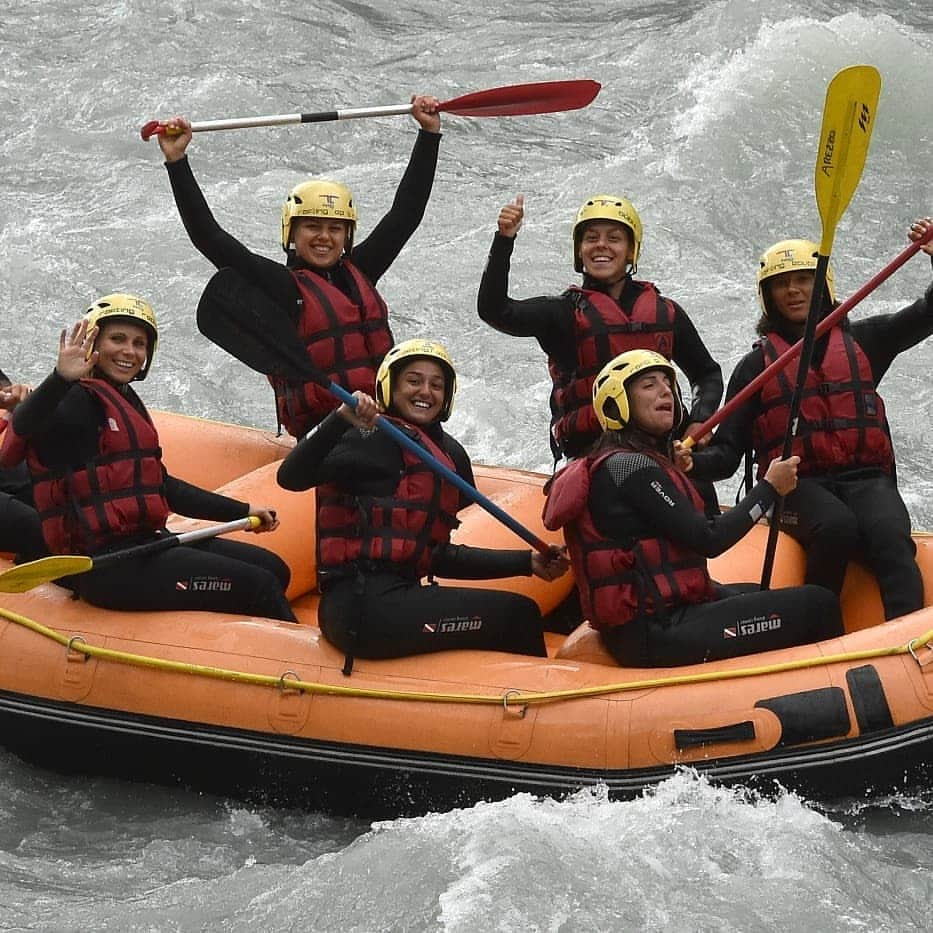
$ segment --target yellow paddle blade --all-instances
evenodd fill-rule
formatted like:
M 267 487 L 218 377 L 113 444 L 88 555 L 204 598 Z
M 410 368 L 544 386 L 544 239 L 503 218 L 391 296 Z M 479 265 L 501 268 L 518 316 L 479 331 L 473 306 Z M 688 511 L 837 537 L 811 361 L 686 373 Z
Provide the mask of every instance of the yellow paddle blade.
M 70 575 L 87 572 L 93 568 L 93 559 L 87 556 L 71 555 L 62 555 L 43 558 L 16 566 L 0 574 L 0 592 L 13 593 L 22 593 L 42 584 Z
M 876 115 L 881 86 L 881 75 L 874 66 L 859 65 L 844 69 L 834 76 L 827 90 L 815 175 L 816 198 L 822 223 L 822 235 L 819 254 L 827 257 L 831 252 L 836 225 L 846 208 L 859 182 L 865 162 Z

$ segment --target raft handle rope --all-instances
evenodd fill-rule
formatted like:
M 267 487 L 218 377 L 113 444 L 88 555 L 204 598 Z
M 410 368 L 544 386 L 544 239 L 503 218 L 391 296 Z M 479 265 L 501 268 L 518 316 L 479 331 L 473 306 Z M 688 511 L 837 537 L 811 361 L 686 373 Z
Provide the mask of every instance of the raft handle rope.
M 525 693 L 511 687 L 502 695 L 453 694 L 383 690 L 288 679 L 288 689 L 314 694 L 418 702 L 457 703 L 472 705 L 502 705 L 506 711 L 513 712 L 515 707 L 602 696 L 648 689 L 739 679 L 837 664 L 910 654 L 921 668 L 925 667 L 914 650 L 919 645 L 933 650 L 933 628 L 903 645 L 822 656 L 757 667 L 662 677 L 558 691 Z M 175 661 L 109 649 L 90 644 L 80 635 L 67 636 L 36 621 L 7 609 L 0 608 L 0 617 L 52 640 L 71 651 L 83 653 L 88 657 L 132 665 L 284 690 L 285 677 L 299 675 L 290 669 L 279 675 L 267 675 Z

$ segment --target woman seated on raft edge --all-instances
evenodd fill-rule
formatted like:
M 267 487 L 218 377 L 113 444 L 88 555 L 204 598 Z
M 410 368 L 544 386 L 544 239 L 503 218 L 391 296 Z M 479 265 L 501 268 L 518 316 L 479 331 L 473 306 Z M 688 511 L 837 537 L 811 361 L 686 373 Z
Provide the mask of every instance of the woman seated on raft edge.
M 820 585 L 841 595 L 849 561 L 861 559 L 877 580 L 885 620 L 897 619 L 924 607 L 924 586 L 911 533 L 911 518 L 897 484 L 895 453 L 880 383 L 898 356 L 933 335 L 933 280 L 919 298 L 895 312 L 839 320 L 814 344 L 812 361 L 804 383 L 792 452 L 804 455 L 797 487 L 784 503 L 780 529 L 802 545 L 806 560 L 805 582 Z M 806 239 L 781 240 L 764 251 L 758 262 L 757 279 L 759 314 L 755 328 L 759 339 L 737 364 L 730 378 L 726 399 L 730 400 L 803 335 L 814 288 L 819 245 Z M 749 449 L 759 472 L 782 446 L 798 368 L 794 363 L 772 378 L 721 422 L 709 447 L 692 455 L 689 476 L 714 481 L 732 476 Z M 832 266 L 828 264 L 818 312 L 821 320 L 838 307 Z M 933 227 L 933 217 L 923 217 L 910 224 L 908 239 L 919 242 Z M 933 241 L 920 247 L 933 261 Z
M 548 529 L 564 528 L 584 613 L 618 663 L 639 666 L 673 666 L 710 661 L 823 640 L 843 634 L 838 600 L 829 590 L 811 585 L 768 591 L 760 591 L 757 584 L 721 585 L 710 580 L 706 558 L 721 554 L 747 534 L 762 514 L 795 486 L 798 457 L 772 461 L 764 477 L 736 507 L 711 521 L 704 515 L 702 502 L 692 485 L 672 461 L 672 432 L 683 414 L 674 370 L 666 358 L 650 350 L 635 350 L 621 354 L 603 368 L 594 383 L 594 408 L 604 432 L 589 454 L 557 472 L 548 487 L 543 521 Z
M 96 300 L 81 321 L 61 334 L 56 369 L 16 407 L 0 444 L 0 466 L 10 467 L 25 460 L 30 472 L 36 505 L 42 519 L 42 531 L 51 553 L 97 555 L 146 543 L 168 533 L 165 522 L 170 513 L 227 522 L 253 514 L 262 521 L 256 531 L 272 531 L 278 524 L 273 512 L 199 488 L 169 475 L 163 465 L 157 432 L 146 408 L 129 383 L 146 378 L 158 343 L 157 323 L 150 305 L 135 296 L 117 293 Z M 241 614 L 297 622 L 284 595 L 291 572 L 276 554 L 254 545 L 215 538 L 140 557 L 123 559 L 69 578 L 69 586 L 91 604 L 117 610 L 206 610 Z
M 530 597 L 503 591 L 420 584 L 423 576 L 436 574 L 459 579 L 494 579 L 533 574 L 550 582 L 568 571 L 568 560 L 556 545 L 549 556 L 527 550 L 498 550 L 450 544 L 458 510 L 468 504 L 454 485 L 446 481 L 384 431 L 372 431 L 379 408 L 373 399 L 358 390 L 356 413 L 344 403 L 288 454 L 276 474 L 280 485 L 292 491 L 317 487 L 317 561 L 320 591 L 319 624 L 326 639 L 346 653 L 348 674 L 354 657 L 382 659 L 454 649 L 482 649 L 546 657 L 540 610 Z M 376 392 L 379 406 L 396 425 L 473 486 L 472 464 L 464 448 L 441 428 L 451 412 L 456 390 L 456 373 L 443 345 L 429 340 L 407 340 L 390 349 L 377 371 Z

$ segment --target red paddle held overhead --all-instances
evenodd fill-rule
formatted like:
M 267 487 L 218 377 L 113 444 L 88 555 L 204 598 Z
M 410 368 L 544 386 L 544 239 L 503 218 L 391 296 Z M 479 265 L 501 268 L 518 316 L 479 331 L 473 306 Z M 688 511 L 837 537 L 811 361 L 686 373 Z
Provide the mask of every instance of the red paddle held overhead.
M 471 93 L 440 103 L 438 110 L 459 116 L 486 117 L 531 115 L 580 109 L 592 102 L 602 86 L 596 80 L 575 80 L 541 82 L 506 86 Z M 363 108 L 356 108 L 310 113 L 283 114 L 196 122 L 192 124 L 192 132 L 198 132 L 278 125 L 334 121 L 361 118 L 409 114 L 411 110 L 411 103 Z M 165 131 L 165 125 L 157 120 L 151 120 L 142 126 L 140 132 L 144 141 Z

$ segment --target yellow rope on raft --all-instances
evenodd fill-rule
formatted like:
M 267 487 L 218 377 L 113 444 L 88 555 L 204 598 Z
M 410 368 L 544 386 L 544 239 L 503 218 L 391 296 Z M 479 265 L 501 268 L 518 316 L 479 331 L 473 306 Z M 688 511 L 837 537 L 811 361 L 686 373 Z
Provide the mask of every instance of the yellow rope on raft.
M 71 650 L 87 656 L 132 665 L 223 680 L 324 695 L 356 697 L 387 700 L 512 706 L 517 707 L 655 688 L 739 679 L 842 663 L 915 653 L 918 646 L 933 646 L 933 629 L 905 644 L 727 671 L 717 671 L 670 676 L 558 691 L 526 693 L 511 688 L 501 695 L 454 694 L 413 691 L 397 691 L 326 684 L 302 681 L 289 671 L 279 676 L 258 674 L 145 656 L 91 645 L 80 635 L 68 636 L 12 611 L 0 608 L 0 616 L 44 636 Z

